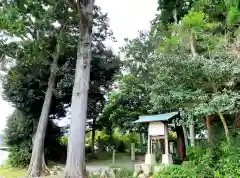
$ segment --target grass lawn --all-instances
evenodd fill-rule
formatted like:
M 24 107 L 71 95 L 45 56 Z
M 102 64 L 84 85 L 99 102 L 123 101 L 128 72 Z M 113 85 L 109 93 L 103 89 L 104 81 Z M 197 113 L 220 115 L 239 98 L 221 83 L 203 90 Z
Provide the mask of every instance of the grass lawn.
M 98 159 L 94 160 L 88 162 L 87 165 L 92 166 L 98 166 L 115 167 L 122 168 L 132 170 L 134 169 L 134 164 L 131 160 L 130 156 L 126 154 L 122 154 L 118 153 L 116 154 L 115 163 L 113 166 L 112 161 L 112 154 L 110 153 L 103 153 L 100 155 L 98 155 Z
M 3 167 L 1 168 L 0 169 L 0 177 L 3 176 L 1 177 L 8 178 L 18 178 L 26 176 L 27 172 L 27 170 L 23 169 L 13 168 L 7 167 Z

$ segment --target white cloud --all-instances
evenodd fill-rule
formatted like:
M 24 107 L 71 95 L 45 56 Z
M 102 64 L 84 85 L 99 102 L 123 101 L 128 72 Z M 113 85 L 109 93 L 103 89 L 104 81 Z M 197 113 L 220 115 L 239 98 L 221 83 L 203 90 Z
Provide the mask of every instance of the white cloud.
M 96 3 L 101 7 L 103 12 L 107 12 L 110 19 L 110 26 L 113 31 L 114 35 L 117 40 L 116 43 L 109 42 L 107 43 L 116 53 L 118 50 L 118 48 L 124 44 L 124 38 L 133 38 L 137 36 L 139 30 L 148 30 L 150 26 L 150 22 L 154 17 L 156 13 L 157 4 L 157 0 L 96 0 Z M 0 134 L 5 127 L 6 123 L 6 118 L 13 112 L 13 108 L 6 102 L 0 96 L 0 105 L 1 109 L 0 116 Z M 65 120 L 61 123 L 69 122 Z
M 133 38 L 137 36 L 139 30 L 149 30 L 150 25 L 150 21 L 154 19 L 156 12 L 157 14 L 157 0 L 96 0 L 96 4 L 97 4 L 101 7 L 103 12 L 107 12 L 110 19 L 110 27 L 113 31 L 114 35 L 117 39 L 117 43 L 113 44 L 109 43 L 107 44 L 111 45 L 114 50 L 114 51 L 118 51 L 118 48 L 122 46 L 124 43 L 124 38 Z
M 1 107 L 0 112 L 0 134 L 3 133 L 4 129 L 6 125 L 7 118 L 13 111 L 13 107 L 10 106 L 10 104 L 3 100 L 2 95 L 0 97 L 0 109 Z M 0 95 L 2 92 L 2 86 L 0 82 Z
M 6 102 L 1 99 L 3 98 L 0 98 L 1 115 L 0 118 L 1 116 L 0 121 L 0 133 L 2 133 L 6 125 L 7 118 L 6 120 L 6 118 L 13 112 L 13 108 Z

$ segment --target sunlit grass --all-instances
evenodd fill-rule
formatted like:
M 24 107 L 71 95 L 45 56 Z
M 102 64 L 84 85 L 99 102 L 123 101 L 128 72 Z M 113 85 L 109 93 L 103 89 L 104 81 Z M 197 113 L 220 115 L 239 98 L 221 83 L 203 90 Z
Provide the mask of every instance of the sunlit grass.
M 16 168 L 12 168 L 8 166 L 4 166 L 0 168 L 0 177 L 3 176 L 1 177 L 8 178 L 18 178 L 26 176 L 27 172 L 27 170 L 25 169 Z

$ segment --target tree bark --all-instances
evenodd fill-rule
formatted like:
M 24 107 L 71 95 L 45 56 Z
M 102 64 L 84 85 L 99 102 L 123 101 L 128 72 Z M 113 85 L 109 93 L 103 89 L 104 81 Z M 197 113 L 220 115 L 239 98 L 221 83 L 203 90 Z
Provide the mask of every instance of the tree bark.
M 50 71 L 50 75 L 48 81 L 47 91 L 46 91 L 41 113 L 36 132 L 32 139 L 34 139 L 32 153 L 30 164 L 28 170 L 28 176 L 31 177 L 38 177 L 42 175 L 49 175 L 50 172 L 49 172 L 45 163 L 44 154 L 44 144 L 47 128 L 49 113 L 52 99 L 53 91 L 55 87 L 55 83 L 56 75 L 58 71 L 58 61 L 60 53 L 60 44 L 56 44 L 56 51 L 54 55 L 53 53 L 53 61 L 51 65 Z
M 178 23 L 177 13 L 177 9 L 175 7 L 172 12 L 173 18 L 174 20 L 174 24 L 177 25 Z
M 71 117 L 70 132 L 68 143 L 68 150 L 67 161 L 65 171 L 65 178 L 83 178 L 87 177 L 86 167 L 85 162 L 85 132 L 87 113 L 87 106 L 89 85 L 90 75 L 90 62 L 92 57 L 91 53 L 92 33 L 92 24 L 93 4 L 93 0 L 89 0 L 84 3 L 80 0 L 78 0 L 76 4 L 80 17 L 79 21 L 80 33 L 80 37 L 78 46 L 77 59 L 75 73 L 75 77 L 73 89 L 72 94 L 71 113 Z
M 91 137 L 92 144 L 91 142 L 92 146 L 92 152 L 94 155 L 95 149 L 95 135 L 96 129 L 95 128 L 96 124 L 96 120 L 94 117 L 92 127 L 92 139 Z
M 190 40 L 191 52 L 194 58 L 197 54 L 197 52 L 196 45 L 197 45 L 196 40 L 195 34 L 192 32 L 191 33 Z
M 28 176 L 31 177 L 38 177 L 42 175 L 48 175 L 49 173 L 46 168 L 44 157 L 44 144 L 47 127 L 48 121 L 49 112 L 51 104 L 52 97 L 54 86 L 55 88 L 55 77 L 56 79 L 55 73 L 52 69 L 55 69 L 56 64 L 56 60 L 52 65 L 51 67 L 51 72 L 48 83 L 48 87 L 46 92 L 44 101 L 41 114 L 38 125 L 36 133 L 34 140 L 32 154 L 30 163 L 28 171 Z
M 208 139 L 210 146 L 214 146 L 213 136 L 213 132 L 212 123 L 213 117 L 211 116 L 206 116 L 206 124 L 207 130 L 208 134 L 207 132 L 208 136 Z
M 223 115 L 220 111 L 217 111 L 218 116 L 219 116 L 224 127 L 224 129 L 227 141 L 230 142 L 229 133 L 228 127 L 225 119 Z
M 174 21 L 174 23 L 177 27 L 178 23 L 177 14 L 177 10 L 175 7 L 172 12 L 172 14 Z M 174 31 L 170 34 L 173 36 L 177 35 L 177 31 L 176 30 L 172 30 Z
M 182 125 L 184 135 L 184 139 L 185 145 L 187 148 L 189 144 L 188 141 L 188 135 L 187 130 L 185 125 Z
M 50 171 L 47 167 L 46 165 L 45 158 L 44 150 L 43 148 L 42 157 L 42 167 L 41 165 L 42 170 L 42 174 L 45 175 L 50 175 Z M 32 143 L 34 146 L 34 142 L 36 133 L 35 130 L 32 138 Z M 32 167 L 32 166 L 30 163 L 31 167 Z
M 184 135 L 182 126 L 177 126 L 176 129 L 177 137 L 177 141 L 178 149 L 179 157 L 182 159 L 180 160 L 184 160 L 186 156 L 186 148 L 184 140 Z

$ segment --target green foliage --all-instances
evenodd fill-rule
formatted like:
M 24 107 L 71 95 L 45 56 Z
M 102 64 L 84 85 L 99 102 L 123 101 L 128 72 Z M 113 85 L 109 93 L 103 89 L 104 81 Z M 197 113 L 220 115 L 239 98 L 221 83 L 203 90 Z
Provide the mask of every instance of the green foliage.
M 227 24 L 230 26 L 235 25 L 239 25 L 240 23 L 240 12 L 239 7 L 231 7 L 228 12 L 228 15 L 226 21 L 227 19 Z
M 239 25 L 240 23 L 240 12 L 239 8 L 240 6 L 240 2 L 237 0 L 226 0 L 225 3 L 228 10 L 228 12 L 227 16 L 226 21 L 229 26 Z
M 60 144 L 63 145 L 67 146 L 68 142 L 68 140 L 67 136 L 62 136 L 59 140 Z
M 7 127 L 5 131 L 5 135 L 6 143 L 9 147 L 10 154 L 9 155 L 9 162 L 12 166 L 17 167 L 26 167 L 29 163 L 31 156 L 31 149 L 32 143 L 31 136 L 33 128 L 33 125 L 32 120 L 27 119 L 22 112 L 18 111 L 16 111 L 10 116 L 9 117 L 7 123 Z
M 198 12 L 190 11 L 187 15 L 183 17 L 181 25 L 184 27 L 182 28 L 191 29 L 197 29 L 195 28 L 199 29 L 203 27 L 206 22 L 205 21 L 205 13 L 201 12 Z
M 176 121 L 178 125 L 184 123 L 187 127 L 191 118 L 196 122 L 197 131 L 202 130 L 205 125 L 202 118 L 208 115 L 215 115 L 220 112 L 224 115 L 229 115 L 233 116 L 239 113 L 239 101 L 240 97 L 239 88 L 239 55 L 233 55 L 233 50 L 231 46 L 236 46 L 232 41 L 237 41 L 236 34 L 239 25 L 233 25 L 229 26 L 225 23 L 229 17 L 231 22 L 239 16 L 235 9 L 239 10 L 239 0 L 212 0 L 186 1 L 170 0 L 172 1 L 158 0 L 160 12 L 154 19 L 149 33 L 139 33 L 138 37 L 131 40 L 127 40 L 122 50 L 124 57 L 124 68 L 127 74 L 118 79 L 118 90 L 111 93 L 108 99 L 108 102 L 104 109 L 103 117 L 113 123 L 112 127 L 119 126 L 124 130 L 143 131 L 147 129 L 131 123 L 140 115 L 145 115 L 179 110 L 181 107 L 185 112 L 181 120 Z M 195 48 L 195 55 L 193 55 L 193 48 Z M 237 52 L 240 50 L 235 48 Z
M 22 142 L 20 145 L 12 146 L 10 146 L 9 151 L 10 151 L 9 158 L 9 164 L 13 167 L 18 167 L 23 168 L 27 167 L 31 158 L 31 144 L 29 145 L 25 145 L 30 143 L 26 143 Z
M 217 110 L 226 113 L 232 113 L 237 112 L 239 105 L 239 92 L 234 89 L 234 85 L 229 88 L 229 83 L 238 75 L 239 69 L 236 58 L 231 57 L 224 52 L 209 52 L 209 56 L 198 56 L 194 58 L 185 54 L 181 56 L 172 54 L 161 54 L 156 60 L 156 65 L 154 72 L 156 73 L 152 87 L 151 97 L 151 101 L 154 107 L 158 111 L 164 111 L 165 109 L 172 110 L 182 107 L 193 111 L 194 115 L 199 116 L 204 116 L 210 114 L 215 114 Z
M 205 145 L 198 146 L 188 149 L 188 157 L 189 161 L 185 161 L 182 165 L 165 167 L 163 171 L 160 172 L 155 175 L 156 177 L 171 178 L 176 176 L 193 178 L 198 177 L 214 177 L 218 178 L 231 177 L 238 177 L 240 174 L 239 169 L 238 169 L 240 165 L 239 160 L 240 153 L 238 140 L 239 136 L 232 139 L 230 144 L 225 142 L 221 142 L 216 149 L 209 148 Z
M 140 146 L 139 143 L 139 135 L 132 132 L 123 133 L 119 131 L 121 129 L 117 128 L 116 128 L 111 136 L 104 131 L 98 131 L 96 135 L 96 139 L 95 144 L 96 142 L 99 150 L 99 152 L 109 150 L 107 151 L 112 151 L 112 149 L 116 149 L 116 151 L 121 153 L 125 152 L 129 152 L 130 150 L 131 143 L 135 143 L 135 147 L 137 148 Z
M 156 19 L 160 21 L 165 24 L 174 22 L 174 18 L 173 11 L 176 10 L 176 15 L 179 21 L 185 15 L 191 7 L 193 2 L 193 0 L 158 0 L 158 9 L 161 13 L 160 14 Z
M 16 109 L 13 114 L 8 117 L 7 126 L 5 131 L 5 135 L 6 143 L 9 147 L 10 154 L 9 155 L 9 162 L 12 166 L 17 167 L 26 167 L 29 163 L 31 157 L 32 145 L 32 137 L 33 131 L 36 127 L 36 123 L 33 122 L 37 119 L 31 119 L 22 112 Z M 46 160 L 49 160 L 62 162 L 66 157 L 66 146 L 61 146 L 58 140 L 63 136 L 64 131 L 60 128 L 55 125 L 52 121 L 49 121 L 48 125 L 46 138 L 45 143 L 45 150 Z
M 238 142 L 239 136 L 237 136 L 237 137 L 232 140 L 231 139 L 231 144 L 229 145 L 223 142 L 220 148 L 221 158 L 220 157 L 218 164 L 217 162 L 215 173 L 215 177 L 219 178 L 228 177 L 239 177 L 240 175 L 239 167 L 240 165 L 239 161 L 240 155 L 239 140 Z
M 168 132 L 169 138 L 168 137 L 169 141 L 173 141 L 176 140 L 177 137 L 176 132 L 170 131 Z
M 203 147 L 208 145 L 200 145 L 202 146 L 188 147 L 187 150 L 187 156 L 189 160 L 197 160 L 204 156 L 205 153 L 206 155 L 206 148 Z
M 203 155 L 203 157 L 197 157 L 198 159 L 196 160 L 186 161 L 181 165 L 168 166 L 164 168 L 161 172 L 157 173 L 156 173 L 155 177 L 171 178 L 178 177 L 186 177 L 190 178 L 201 177 L 212 177 L 214 173 L 213 174 L 213 170 L 208 166 L 212 165 L 213 161 L 212 157 L 211 156 Z
M 111 122 L 109 123 L 113 123 L 113 126 L 118 127 L 123 131 L 129 130 L 131 131 L 138 130 L 144 132 L 146 131 L 144 127 L 140 125 L 136 127 L 136 124 L 133 124 L 132 121 L 136 120 L 139 115 L 143 115 L 147 114 L 150 107 L 148 91 L 148 89 L 143 82 L 141 84 L 141 80 L 134 75 L 127 75 L 122 77 L 122 78 L 119 82 L 119 91 L 115 92 L 113 92 L 110 96 L 107 104 L 106 104 L 104 109 L 102 118 Z
M 203 117 L 207 115 L 215 115 L 218 111 L 225 115 L 238 113 L 240 96 L 238 88 L 239 74 L 239 57 L 233 56 L 231 46 L 234 40 L 236 28 L 234 26 L 231 32 L 226 31 L 228 28 L 226 24 L 227 14 L 229 7 L 236 7 L 235 3 L 229 1 L 230 5 L 226 6 L 226 2 L 222 0 L 218 1 L 213 0 L 187 1 L 177 1 L 173 0 L 169 1 L 159 0 L 159 10 L 162 10 L 153 21 L 151 29 L 149 33 L 140 33 L 138 38 L 127 40 L 122 51 L 124 55 L 124 68 L 128 73 L 118 80 L 118 90 L 111 93 L 108 99 L 108 102 L 104 109 L 103 118 L 108 119 L 113 122 L 113 126 L 120 126 L 122 129 L 143 131 L 147 129 L 131 123 L 140 115 L 145 115 L 179 110 L 180 107 L 186 112 L 180 121 L 176 121 L 180 124 L 184 123 L 188 125 L 190 119 L 195 118 L 193 119 L 199 123 L 195 125 L 200 129 L 204 128 Z M 196 56 L 193 57 L 192 51 L 193 45 L 196 51 Z
M 3 82 L 4 94 L 4 99 L 11 103 L 14 107 L 24 115 L 23 119 L 17 119 L 8 124 L 7 135 L 8 145 L 19 150 L 21 154 L 21 143 L 27 142 L 23 148 L 24 155 L 28 150 L 31 151 L 32 142 L 31 138 L 36 129 L 48 83 L 50 72 L 50 66 L 56 53 L 56 46 L 60 45 L 60 50 L 58 64 L 59 69 L 57 75 L 51 104 L 47 134 L 45 144 L 45 154 L 48 159 L 55 160 L 64 160 L 66 157 L 66 143 L 61 142 L 61 138 L 65 130 L 58 127 L 55 123 L 56 120 L 65 117 L 71 102 L 71 97 L 75 71 L 77 48 L 77 44 L 79 37 L 78 23 L 76 20 L 79 16 L 68 9 L 65 1 L 46 1 L 42 2 L 36 1 L 22 1 L 5 1 L 1 2 L 0 16 L 1 24 L 1 29 L 8 40 L 1 42 L 0 50 L 2 55 L 14 59 L 11 64 L 10 69 L 5 77 Z M 102 110 L 105 100 L 104 96 L 112 83 L 114 76 L 119 70 L 120 62 L 113 52 L 104 45 L 104 41 L 112 38 L 112 33 L 109 28 L 107 15 L 101 12 L 100 8 L 95 6 L 93 25 L 93 42 L 90 79 L 88 109 L 88 118 L 95 122 L 88 122 L 90 128 L 100 129 L 103 125 L 98 118 Z M 27 156 L 25 161 L 30 161 Z M 20 160 L 17 164 L 21 165 Z M 11 38 L 13 36 L 18 38 Z
M 131 132 L 124 134 L 122 139 L 124 143 L 131 145 L 129 144 L 133 143 L 138 144 L 139 142 L 139 138 L 138 134 Z

